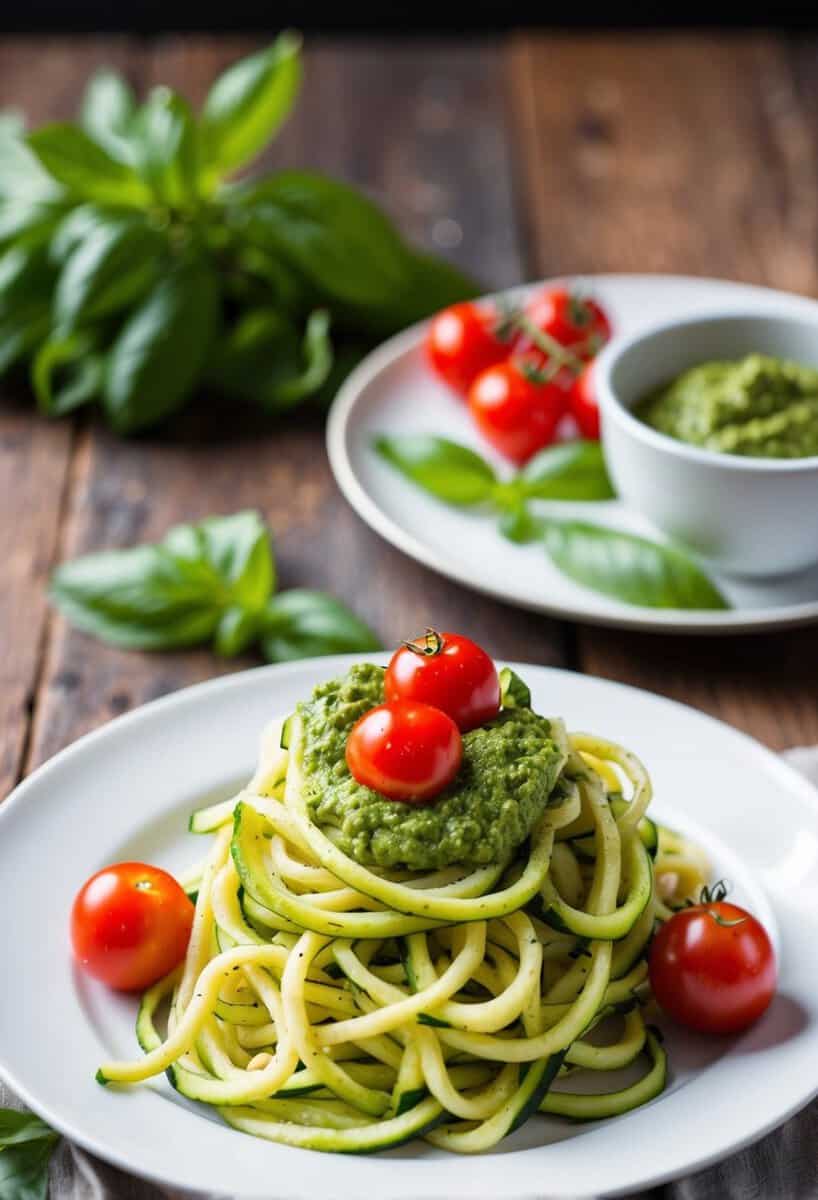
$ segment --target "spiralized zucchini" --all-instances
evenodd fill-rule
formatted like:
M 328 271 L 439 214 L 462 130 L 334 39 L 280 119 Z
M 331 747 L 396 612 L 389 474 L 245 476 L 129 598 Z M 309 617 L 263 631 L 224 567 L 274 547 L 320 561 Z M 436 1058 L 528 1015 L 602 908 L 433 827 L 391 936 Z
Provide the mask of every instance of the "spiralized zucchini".
M 185 876 L 197 893 L 193 931 L 185 963 L 143 996 L 136 1029 L 145 1056 L 137 1062 L 104 1064 L 99 1082 L 133 1084 L 166 1071 L 182 1094 L 216 1107 L 227 1122 L 244 1132 L 286 1144 L 336 1152 L 369 1152 L 418 1137 L 453 1151 L 471 1154 L 489 1149 L 538 1111 L 581 1121 L 617 1115 L 656 1096 L 665 1085 L 666 1063 L 659 1036 L 645 1024 L 646 952 L 655 925 L 705 882 L 707 866 L 698 848 L 646 818 L 652 788 L 645 770 L 633 754 L 600 738 L 556 730 L 566 756 L 560 780 L 542 819 L 513 862 L 475 870 L 451 868 L 421 874 L 364 867 L 344 854 L 309 818 L 300 764 L 301 732 L 298 716 L 288 719 L 287 749 L 281 748 L 281 721 L 265 732 L 259 768 L 239 797 L 193 814 L 191 830 L 215 835 L 209 856 Z M 643 1062 L 637 1081 L 617 1088 L 609 1074 Z M 594 1073 L 600 1088 L 572 1090 L 576 1072 Z M 158 1014 L 167 1008 L 166 1031 L 160 1036 Z

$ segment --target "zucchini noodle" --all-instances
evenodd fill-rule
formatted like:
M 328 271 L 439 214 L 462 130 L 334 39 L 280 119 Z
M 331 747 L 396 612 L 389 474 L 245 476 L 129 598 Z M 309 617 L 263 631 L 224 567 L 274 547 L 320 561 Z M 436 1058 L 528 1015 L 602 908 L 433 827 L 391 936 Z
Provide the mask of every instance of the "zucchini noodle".
M 655 925 L 703 886 L 708 868 L 699 849 L 646 816 L 652 789 L 644 767 L 630 751 L 590 734 L 567 735 L 559 722 L 550 723 L 563 758 L 558 782 L 532 834 L 508 864 L 420 871 L 366 867 L 347 855 L 309 815 L 302 765 L 303 729 L 297 713 L 285 723 L 274 722 L 264 734 L 259 767 L 239 796 L 193 814 L 191 831 L 214 836 L 211 852 L 183 878 L 197 905 L 185 963 L 144 994 L 136 1024 L 142 1059 L 104 1064 L 97 1077 L 104 1084 L 134 1084 L 166 1072 L 181 1094 L 215 1107 L 227 1123 L 245 1133 L 294 1146 L 337 1152 L 370 1152 L 421 1137 L 437 1147 L 466 1154 L 488 1150 L 538 1112 L 579 1121 L 615 1116 L 654 1098 L 665 1085 L 666 1062 L 659 1035 L 645 1022 L 647 951 Z M 630 1073 L 625 1087 L 611 1076 L 625 1067 Z M 577 1072 L 586 1075 L 579 1092 L 572 1089 Z

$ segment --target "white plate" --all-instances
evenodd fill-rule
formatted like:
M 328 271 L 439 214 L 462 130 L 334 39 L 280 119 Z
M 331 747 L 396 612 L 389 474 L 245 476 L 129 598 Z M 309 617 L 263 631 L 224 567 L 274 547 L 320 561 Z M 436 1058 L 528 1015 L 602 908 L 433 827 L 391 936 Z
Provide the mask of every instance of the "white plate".
M 475 589 L 526 608 L 584 622 L 642 629 L 724 633 L 797 625 L 818 619 L 818 567 L 798 576 L 772 581 L 742 581 L 714 576 L 733 607 L 726 611 L 664 610 L 630 606 L 585 589 L 558 572 L 538 545 L 514 546 L 499 534 L 496 520 L 484 514 L 450 508 L 416 488 L 376 455 L 371 444 L 375 434 L 435 433 L 472 446 L 493 462 L 500 474 L 511 475 L 510 466 L 479 439 L 462 402 L 431 374 L 421 351 L 425 325 L 417 325 L 384 344 L 366 358 L 342 386 L 329 416 L 327 439 L 330 462 L 341 491 L 366 523 L 402 551 L 433 569 Z M 630 334 L 661 319 L 740 309 L 816 315 L 818 304 L 805 298 L 732 282 L 675 276 L 603 275 L 582 280 L 611 313 L 615 334 Z M 616 501 L 608 503 L 543 505 L 542 510 L 595 519 L 655 538 L 656 533 L 643 518 Z
M 190 688 L 117 720 L 60 754 L 26 781 L 0 810 L 0 942 L 4 983 L 0 990 L 0 1074 L 40 1116 L 100 1157 L 165 1185 L 252 1200 L 309 1200 L 357 1200 L 364 1195 L 396 1200 L 542 1200 L 632 1191 L 696 1169 L 759 1137 L 807 1102 L 818 1087 L 818 1076 L 804 1067 L 818 1058 L 818 805 L 814 790 L 782 762 L 743 735 L 686 707 L 625 686 L 543 667 L 520 667 L 541 712 L 564 714 L 571 729 L 591 729 L 620 740 L 643 756 L 655 779 L 658 812 L 703 840 L 718 872 L 733 880 L 736 898 L 752 907 L 770 929 L 781 952 L 780 991 L 766 1017 L 745 1036 L 731 1041 L 670 1034 L 672 1079 L 667 1093 L 646 1107 L 610 1122 L 585 1127 L 538 1118 L 478 1162 L 417 1145 L 366 1158 L 327 1155 L 270 1144 L 231 1130 L 210 1112 L 182 1100 L 163 1080 L 128 1090 L 102 1089 L 93 1076 L 104 1058 L 139 1054 L 133 1030 L 136 1001 L 110 993 L 72 970 L 66 926 L 72 898 L 85 877 L 111 861 L 140 858 L 177 870 L 200 857 L 206 842 L 186 833 L 187 815 L 208 796 L 223 797 L 252 771 L 258 732 L 272 715 L 288 711 L 315 683 L 342 671 L 354 660 L 348 657 L 260 669 Z

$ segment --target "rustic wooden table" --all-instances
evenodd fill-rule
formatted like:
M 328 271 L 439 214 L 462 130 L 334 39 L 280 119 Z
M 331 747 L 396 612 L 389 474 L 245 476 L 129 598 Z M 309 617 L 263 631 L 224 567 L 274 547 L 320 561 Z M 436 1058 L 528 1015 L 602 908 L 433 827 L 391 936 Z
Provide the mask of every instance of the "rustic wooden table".
M 312 41 L 307 48 L 307 80 L 298 109 L 265 165 L 312 165 L 371 189 L 417 242 L 447 251 L 494 287 L 561 272 L 652 270 L 727 276 L 818 294 L 818 39 L 765 36 L 565 36 L 536 34 L 489 41 Z M 318 420 L 297 418 L 288 427 L 119 442 L 95 424 L 48 423 L 9 398 L 0 405 L 0 548 L 5 578 L 0 594 L 2 741 L 0 748 L 0 794 L 62 746 L 111 717 L 170 690 L 247 663 L 221 663 L 206 652 L 148 656 L 115 651 L 72 631 L 46 606 L 45 583 L 55 562 L 82 552 L 156 538 L 174 521 L 253 506 L 264 512 L 275 534 L 283 583 L 333 590 L 372 623 L 387 645 L 429 623 L 466 630 L 500 655 L 558 665 L 643 685 L 715 713 L 774 747 L 818 741 L 818 629 L 748 638 L 689 639 L 598 630 L 525 614 L 475 595 L 407 560 L 368 531 L 341 499 L 329 472 Z M 0 47 L 0 103 L 21 108 L 34 123 L 72 114 L 89 71 L 105 62 L 123 70 L 138 88 L 165 81 L 199 102 L 216 72 L 255 43 L 248 39 L 166 38 L 155 41 L 96 37 L 85 40 L 9 38 Z

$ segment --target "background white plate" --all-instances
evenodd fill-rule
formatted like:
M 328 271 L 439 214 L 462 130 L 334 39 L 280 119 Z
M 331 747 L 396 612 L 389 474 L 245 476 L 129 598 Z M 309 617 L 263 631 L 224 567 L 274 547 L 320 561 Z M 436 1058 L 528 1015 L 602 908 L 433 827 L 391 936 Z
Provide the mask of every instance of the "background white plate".
M 418 325 L 385 343 L 365 359 L 342 386 L 329 416 L 327 440 L 330 462 L 340 489 L 364 521 L 391 543 L 423 564 L 468 586 L 523 607 L 585 622 L 634 628 L 721 633 L 797 625 L 818 619 L 818 567 L 800 575 L 772 581 L 742 581 L 714 575 L 733 607 L 727 611 L 662 610 L 630 606 L 585 589 L 559 573 L 538 545 L 515 546 L 499 535 L 496 519 L 478 512 L 453 509 L 422 492 L 374 454 L 371 441 L 377 433 L 435 433 L 472 446 L 494 463 L 501 475 L 510 476 L 512 468 L 480 439 L 462 402 L 437 380 L 426 365 L 422 349 L 425 325 Z M 632 334 L 642 327 L 664 319 L 738 309 L 816 315 L 816 301 L 763 288 L 724 281 L 657 275 L 600 275 L 581 279 L 611 314 L 615 334 Z M 646 520 L 616 501 L 590 504 L 542 504 L 542 510 L 597 520 L 650 536 L 657 536 Z
M 733 880 L 736 898 L 754 909 L 771 930 L 781 955 L 780 990 L 765 1019 L 740 1039 L 714 1040 L 668 1031 L 673 1075 L 668 1092 L 644 1108 L 610 1122 L 583 1127 L 538 1118 L 478 1163 L 417 1145 L 366 1158 L 327 1155 L 269 1144 L 232 1131 L 206 1110 L 181 1099 L 164 1080 L 129 1090 L 102 1089 L 93 1079 L 101 1058 L 139 1053 L 133 1031 L 136 1001 L 110 993 L 73 971 L 66 926 L 72 898 L 85 877 L 109 862 L 135 857 L 178 870 L 201 856 L 207 842 L 186 833 L 187 817 L 206 797 L 225 797 L 253 768 L 258 732 L 273 714 L 287 712 L 315 683 L 347 668 L 351 657 L 260 669 L 197 686 L 149 705 L 83 739 L 36 772 L 0 810 L 0 944 L 3 954 L 3 985 L 0 989 L 0 1075 L 52 1125 L 103 1158 L 166 1185 L 252 1200 L 325 1200 L 355 1200 L 369 1195 L 389 1200 L 540 1200 L 627 1192 L 694 1169 L 758 1137 L 806 1103 L 818 1087 L 814 1069 L 818 1046 L 818 802 L 811 786 L 757 743 L 704 715 L 667 700 L 617 684 L 543 667 L 521 666 L 540 712 L 564 714 L 570 728 L 594 730 L 624 742 L 644 758 L 654 778 L 658 811 L 689 832 L 698 833 L 711 852 L 715 871 Z

